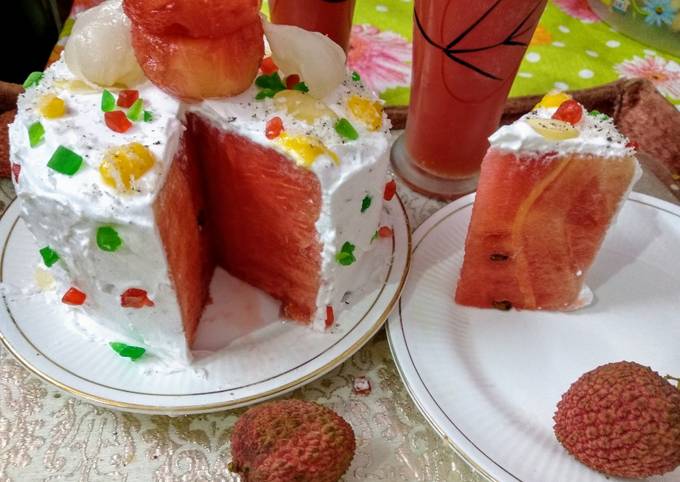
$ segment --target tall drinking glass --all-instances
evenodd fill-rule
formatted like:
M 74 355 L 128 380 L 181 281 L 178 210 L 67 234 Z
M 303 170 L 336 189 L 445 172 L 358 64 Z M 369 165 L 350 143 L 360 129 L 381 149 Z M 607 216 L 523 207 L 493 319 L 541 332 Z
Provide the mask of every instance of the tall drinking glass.
M 416 191 L 442 199 L 451 199 L 474 190 L 481 161 L 488 147 L 487 137 L 497 128 L 507 96 L 523 56 L 547 0 L 415 0 L 414 25 L 413 81 L 406 130 L 394 145 L 392 152 L 392 165 L 398 175 Z
M 355 4 L 355 0 L 269 0 L 270 15 L 272 23 L 298 26 L 307 30 L 319 32 L 328 36 L 347 52 L 349 45 L 349 41 Z

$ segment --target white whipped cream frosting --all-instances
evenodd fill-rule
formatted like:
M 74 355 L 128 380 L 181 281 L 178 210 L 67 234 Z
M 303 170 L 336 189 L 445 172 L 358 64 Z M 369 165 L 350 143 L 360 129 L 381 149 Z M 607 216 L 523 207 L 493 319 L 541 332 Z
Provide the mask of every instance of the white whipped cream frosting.
M 341 159 L 338 166 L 326 155 L 319 156 L 310 168 L 320 180 L 322 195 L 321 213 L 316 225 L 322 245 L 321 287 L 317 297 L 317 312 L 313 321 L 314 328 L 324 329 L 327 304 L 334 307 L 336 318 L 344 305 L 341 301 L 345 294 L 360 287 L 362 257 L 372 248 L 371 239 L 378 225 L 388 161 L 389 121 L 385 115 L 380 131 L 370 132 L 346 110 L 345 101 L 351 93 L 374 98 L 359 82 L 352 81 L 350 77 L 323 100 L 340 116 L 348 118 L 359 133 L 358 140 L 349 142 L 339 136 L 331 123 L 321 121 L 311 127 L 274 108 L 273 100 L 255 101 L 255 86 L 237 97 L 184 104 L 148 82 L 137 87 L 146 109 L 154 113 L 152 122 L 138 122 L 125 134 L 115 133 L 105 125 L 100 107 L 101 91 L 80 92 L 68 90 L 64 83 L 75 78 L 61 59 L 47 69 L 43 79 L 19 98 L 16 119 L 10 127 L 11 161 L 22 166 L 19 181 L 15 186 L 22 205 L 22 216 L 41 247 L 49 245 L 59 253 L 61 260 L 50 269 L 59 283 L 58 293 L 63 293 L 73 284 L 88 295 L 85 306 L 72 308 L 84 311 L 94 324 L 120 335 L 120 340 L 140 344 L 159 357 L 185 365 L 191 358 L 184 337 L 180 312 L 153 212 L 153 204 L 162 187 L 182 134 L 184 112 L 195 112 L 226 131 L 232 131 L 264 146 L 286 153 L 265 135 L 266 121 L 275 115 L 281 117 L 288 135 L 313 134 Z M 120 194 L 103 183 L 98 168 L 107 148 L 138 141 L 153 151 L 157 161 L 153 168 L 138 181 L 136 194 Z M 83 165 L 73 177 L 66 176 L 47 167 L 48 160 L 60 144 L 83 156 Z M 37 109 L 38 100 L 49 92 L 65 100 L 68 111 L 64 117 L 52 120 L 42 118 Z M 123 239 L 124 245 L 114 253 L 99 250 L 95 242 L 96 228 L 102 225 L 113 225 Z M 120 294 L 129 287 L 144 288 L 156 306 L 142 309 L 125 309 L 120 306 Z M 337 264 L 336 255 L 346 240 L 355 245 L 356 262 L 349 267 Z M 39 120 L 45 128 L 44 142 L 33 148 L 29 145 L 27 127 Z M 373 199 L 370 208 L 361 214 L 361 201 L 368 194 Z
M 575 126 L 580 132 L 579 137 L 563 140 L 552 140 L 546 138 L 534 130 L 525 120 L 533 118 L 550 119 L 558 108 L 539 108 L 526 114 L 512 124 L 501 127 L 488 138 L 492 147 L 500 150 L 516 152 L 533 152 L 538 153 L 555 152 L 559 154 L 588 154 L 604 157 L 626 157 L 635 155 L 634 149 L 630 147 L 628 139 L 617 130 L 612 118 L 601 114 L 590 114 L 584 109 L 582 118 Z

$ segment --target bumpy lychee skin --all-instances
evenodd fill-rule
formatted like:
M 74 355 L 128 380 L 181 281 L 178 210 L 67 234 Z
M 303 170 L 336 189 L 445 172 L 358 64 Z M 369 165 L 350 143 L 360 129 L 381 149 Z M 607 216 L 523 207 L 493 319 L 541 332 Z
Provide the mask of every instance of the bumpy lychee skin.
M 680 391 L 652 370 L 636 363 L 624 361 L 601 366 L 581 376 L 563 396 L 557 407 L 554 430 L 557 438 L 568 451 L 580 461 L 593 469 L 609 475 L 633 478 L 643 478 L 668 472 L 680 465 Z
M 247 411 L 236 423 L 231 437 L 232 463 L 229 469 L 239 473 L 245 482 L 337 482 L 349 467 L 356 447 L 354 433 L 350 425 L 335 412 L 316 403 L 298 400 L 282 400 L 262 404 Z

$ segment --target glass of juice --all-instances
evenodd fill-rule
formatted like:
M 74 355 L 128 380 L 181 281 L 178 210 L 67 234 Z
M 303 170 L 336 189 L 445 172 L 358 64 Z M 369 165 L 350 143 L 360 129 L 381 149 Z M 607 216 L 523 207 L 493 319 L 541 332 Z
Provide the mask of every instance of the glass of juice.
M 397 174 L 414 190 L 438 199 L 452 199 L 475 189 L 480 165 L 488 146 L 487 137 L 497 128 L 509 90 L 547 0 L 415 0 L 414 17 L 414 42 L 411 97 L 405 133 L 395 142 L 392 151 L 392 165 Z
M 349 40 L 351 31 L 355 0 L 269 0 L 270 16 L 272 23 L 297 26 L 307 30 L 319 32 L 328 36 L 347 52 L 349 45 Z

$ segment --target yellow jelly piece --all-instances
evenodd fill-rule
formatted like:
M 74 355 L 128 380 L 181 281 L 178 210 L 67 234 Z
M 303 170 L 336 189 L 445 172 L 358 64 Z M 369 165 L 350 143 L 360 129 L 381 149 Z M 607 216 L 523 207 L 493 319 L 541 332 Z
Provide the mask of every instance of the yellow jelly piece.
M 546 139 L 555 140 L 564 140 L 579 137 L 579 130 L 567 122 L 561 121 L 562 120 L 539 118 L 531 118 L 526 120 L 526 121 L 535 131 Z
M 42 268 L 38 267 L 34 274 L 35 282 L 39 289 L 46 291 L 51 289 L 54 287 L 55 281 L 53 275 L 47 271 L 43 270 Z
M 66 108 L 64 100 L 53 94 L 47 94 L 40 98 L 38 107 L 42 116 L 49 119 L 53 119 L 61 117 L 65 114 Z
M 293 156 L 298 165 L 308 168 L 312 166 L 318 156 L 325 154 L 331 158 L 335 164 L 339 164 L 339 159 L 337 155 L 325 146 L 321 140 L 316 137 L 308 135 L 296 135 L 292 136 L 287 134 L 286 132 L 282 132 L 278 138 L 274 141 L 278 145 Z
M 364 123 L 370 131 L 376 131 L 382 127 L 382 121 L 383 107 L 380 102 L 354 95 L 347 100 L 347 106 L 354 117 Z
M 148 148 L 137 142 L 127 144 L 109 149 L 105 154 L 99 168 L 100 173 L 105 184 L 115 188 L 121 192 L 126 192 L 131 190 L 134 186 L 135 182 L 147 173 L 154 165 L 156 161 L 154 155 Z
M 333 124 L 337 119 L 337 115 L 325 103 L 297 90 L 284 90 L 277 93 L 274 97 L 274 102 L 277 108 L 285 111 L 290 115 L 295 118 L 311 125 L 319 118 L 326 117 L 330 119 Z
M 541 101 L 534 106 L 534 110 L 541 108 L 550 108 L 559 107 L 564 101 L 572 99 L 572 96 L 566 93 L 559 91 L 553 90 L 546 94 L 541 100 Z

